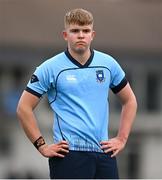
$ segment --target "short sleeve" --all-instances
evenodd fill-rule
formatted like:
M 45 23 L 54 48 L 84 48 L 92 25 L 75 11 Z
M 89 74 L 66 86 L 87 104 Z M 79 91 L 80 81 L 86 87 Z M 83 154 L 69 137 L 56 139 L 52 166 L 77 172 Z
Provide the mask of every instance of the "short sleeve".
M 111 68 L 111 82 L 110 86 L 111 90 L 115 93 L 118 93 L 121 89 L 125 87 L 127 83 L 127 79 L 126 78 L 125 73 L 121 67 L 118 63 L 118 62 L 114 60 L 114 61 Z
M 31 77 L 31 79 L 29 81 L 25 90 L 29 92 L 38 97 L 40 97 L 47 92 L 50 87 L 51 83 L 50 76 L 50 72 L 47 66 L 46 67 L 44 63 L 43 64 L 38 67 L 37 67 L 35 71 Z

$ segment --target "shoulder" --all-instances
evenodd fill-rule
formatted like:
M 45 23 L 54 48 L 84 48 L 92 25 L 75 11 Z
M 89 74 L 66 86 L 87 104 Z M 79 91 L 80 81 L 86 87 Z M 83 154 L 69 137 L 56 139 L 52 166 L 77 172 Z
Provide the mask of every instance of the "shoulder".
M 65 58 L 65 53 L 63 52 L 61 53 L 60 53 L 48 59 L 47 59 L 42 63 L 36 67 L 36 71 L 40 71 L 38 72 L 42 73 L 40 72 L 45 73 L 51 74 L 49 73 L 53 74 L 56 70 L 57 72 L 58 67 L 62 67 L 64 65 L 66 57 Z
M 63 51 L 62 53 L 60 53 L 50 58 L 45 60 L 40 66 L 52 68 L 51 67 L 58 64 L 59 63 L 63 63 L 64 58 L 65 60 L 65 55 Z
M 116 59 L 111 55 L 100 51 L 94 50 L 94 57 L 96 60 L 97 62 L 102 64 L 102 63 L 110 68 L 111 67 L 116 66 L 118 63 Z

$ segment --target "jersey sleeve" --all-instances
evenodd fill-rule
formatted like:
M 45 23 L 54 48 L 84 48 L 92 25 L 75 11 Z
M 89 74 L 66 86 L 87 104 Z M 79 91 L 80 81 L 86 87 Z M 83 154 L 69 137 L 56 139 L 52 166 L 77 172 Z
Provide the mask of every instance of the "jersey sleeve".
M 36 96 L 40 98 L 41 96 L 47 92 L 50 87 L 51 83 L 50 82 L 50 73 L 46 65 L 43 62 L 43 64 L 38 67 L 37 67 L 35 71 L 31 77 L 31 79 L 29 81 L 25 90 Z
M 112 65 L 111 74 L 112 78 L 111 76 L 111 82 L 110 87 L 112 91 L 116 94 L 117 93 L 126 86 L 127 82 L 127 80 L 125 74 L 125 73 L 121 67 L 117 62 L 117 61 L 114 60 L 114 61 Z

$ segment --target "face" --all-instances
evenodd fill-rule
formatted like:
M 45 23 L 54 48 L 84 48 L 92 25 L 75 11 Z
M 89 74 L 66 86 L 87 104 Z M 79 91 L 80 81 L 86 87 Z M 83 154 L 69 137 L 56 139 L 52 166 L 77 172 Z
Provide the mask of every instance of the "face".
M 73 52 L 78 54 L 82 54 L 89 50 L 92 39 L 93 40 L 95 33 L 93 30 L 93 26 L 91 25 L 80 26 L 76 24 L 72 24 L 67 27 L 66 28 L 64 32 L 63 30 L 63 36 L 65 40 L 66 40 L 68 44 L 68 48 Z

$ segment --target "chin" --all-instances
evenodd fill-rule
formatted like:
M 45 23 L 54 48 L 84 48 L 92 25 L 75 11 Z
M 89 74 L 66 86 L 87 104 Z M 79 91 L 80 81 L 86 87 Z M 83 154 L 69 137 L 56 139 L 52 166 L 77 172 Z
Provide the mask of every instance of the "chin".
M 76 53 L 80 54 L 84 54 L 86 52 L 87 48 L 78 48 L 74 51 L 76 51 Z

